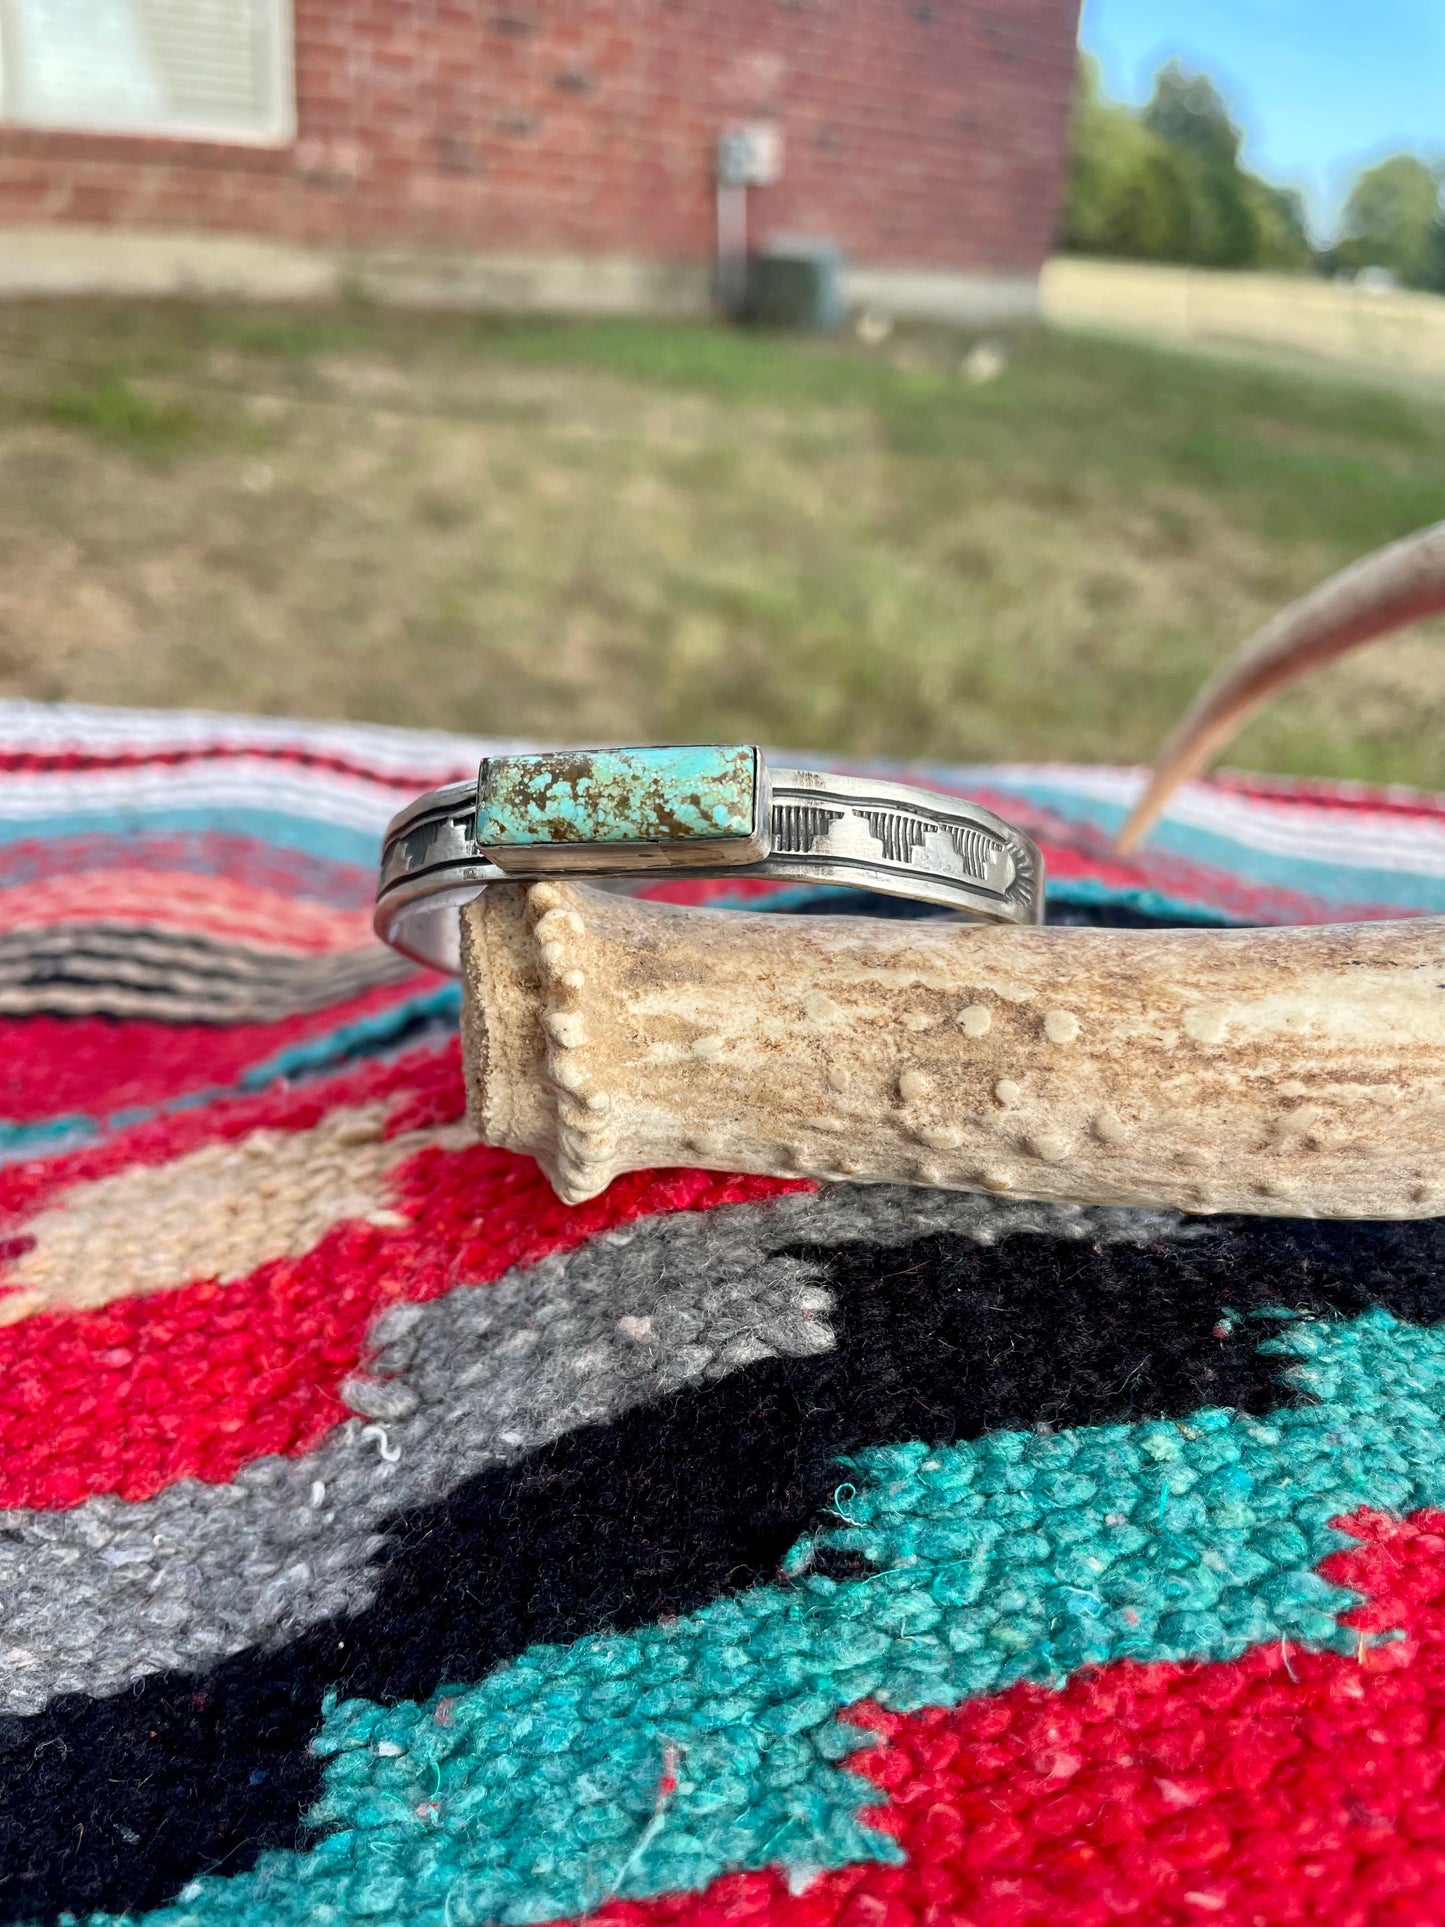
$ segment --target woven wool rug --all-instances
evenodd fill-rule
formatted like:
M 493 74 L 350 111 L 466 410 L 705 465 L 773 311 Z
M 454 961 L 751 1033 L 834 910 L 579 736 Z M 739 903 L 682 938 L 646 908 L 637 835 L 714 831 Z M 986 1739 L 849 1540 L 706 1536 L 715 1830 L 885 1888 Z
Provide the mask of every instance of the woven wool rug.
M 1445 1893 L 1445 1237 L 1440 1224 L 1311 1223 L 1041 1207 L 921 1190 L 815 1186 L 674 1170 L 630 1176 L 582 1208 L 562 1207 L 529 1161 L 472 1142 L 463 1122 L 455 986 L 402 965 L 369 939 L 371 872 L 383 822 L 415 790 L 472 770 L 483 745 L 435 735 L 13 705 L 0 724 L 0 1921 L 457 1927 L 586 1919 L 602 1927 L 1104 1927 L 1104 1923 L 1440 1922 Z M 1083 921 L 1313 921 L 1445 910 L 1445 799 L 1298 784 L 1222 781 L 1193 787 L 1137 863 L 1108 852 L 1137 776 L 1116 770 L 915 771 L 996 804 L 1045 845 L 1057 917 Z

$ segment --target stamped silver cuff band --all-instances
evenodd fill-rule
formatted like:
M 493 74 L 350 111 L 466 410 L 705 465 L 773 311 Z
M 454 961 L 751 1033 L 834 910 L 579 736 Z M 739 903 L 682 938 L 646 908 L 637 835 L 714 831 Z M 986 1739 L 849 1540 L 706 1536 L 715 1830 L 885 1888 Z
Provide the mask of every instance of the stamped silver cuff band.
M 959 798 L 879 778 L 769 768 L 752 746 L 703 745 L 550 751 L 493 755 L 482 762 L 477 783 L 457 782 L 424 795 L 392 818 L 384 842 L 373 927 L 385 942 L 417 961 L 454 974 L 459 968 L 457 911 L 489 884 L 552 877 L 586 879 L 689 875 L 825 884 L 916 899 L 970 918 L 1028 925 L 1043 921 L 1044 865 L 1034 842 L 990 811 Z

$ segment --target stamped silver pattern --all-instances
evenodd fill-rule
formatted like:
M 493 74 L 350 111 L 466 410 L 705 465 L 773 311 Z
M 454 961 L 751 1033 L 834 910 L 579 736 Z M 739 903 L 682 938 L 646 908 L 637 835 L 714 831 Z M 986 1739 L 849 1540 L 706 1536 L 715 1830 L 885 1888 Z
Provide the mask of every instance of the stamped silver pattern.
M 1033 841 L 985 808 L 963 799 L 880 778 L 797 770 L 771 770 L 765 854 L 755 860 L 727 863 L 669 855 L 639 862 L 636 848 L 614 863 L 605 845 L 572 845 L 578 878 L 685 874 L 825 884 L 910 898 L 975 919 L 1030 924 L 1043 920 L 1043 862 Z M 520 880 L 528 872 L 498 867 L 475 840 L 476 785 L 461 782 L 423 796 L 393 819 L 384 842 L 375 918 L 377 935 L 416 960 L 453 972 L 458 968 L 457 909 L 491 883 Z M 544 873 L 558 875 L 554 856 Z

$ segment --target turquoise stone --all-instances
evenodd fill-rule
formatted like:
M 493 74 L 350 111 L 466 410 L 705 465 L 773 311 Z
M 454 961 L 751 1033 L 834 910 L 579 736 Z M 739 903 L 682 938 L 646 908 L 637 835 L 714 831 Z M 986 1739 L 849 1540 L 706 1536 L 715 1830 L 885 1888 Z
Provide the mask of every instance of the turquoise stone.
M 484 760 L 479 774 L 477 840 L 484 847 L 533 846 L 572 843 L 672 843 L 751 836 L 755 824 L 755 754 L 751 747 L 708 745 L 552 751 L 495 756 Z

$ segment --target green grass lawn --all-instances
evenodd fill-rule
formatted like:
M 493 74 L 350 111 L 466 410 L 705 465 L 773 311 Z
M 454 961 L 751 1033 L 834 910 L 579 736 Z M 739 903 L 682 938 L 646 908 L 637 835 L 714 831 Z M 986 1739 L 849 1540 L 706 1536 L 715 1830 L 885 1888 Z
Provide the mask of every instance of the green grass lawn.
M 9 694 L 326 715 L 579 740 L 718 737 L 888 755 L 1145 759 L 1211 667 L 1277 606 L 1350 558 L 1445 514 L 1445 401 L 1382 386 L 1044 332 L 1011 339 L 1004 374 L 975 387 L 960 373 L 967 342 L 939 332 L 896 337 L 876 351 L 686 326 L 508 323 L 350 311 L 334 314 L 93 304 L 0 309 L 0 691 Z M 1445 655 L 1424 631 L 1339 666 L 1269 713 L 1231 753 L 1251 767 L 1445 784 Z

